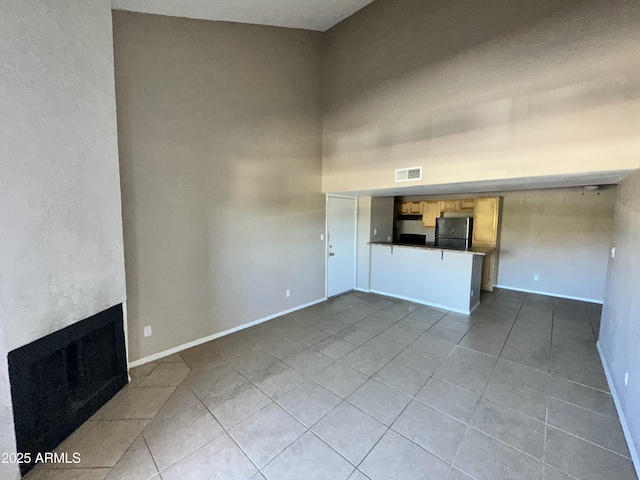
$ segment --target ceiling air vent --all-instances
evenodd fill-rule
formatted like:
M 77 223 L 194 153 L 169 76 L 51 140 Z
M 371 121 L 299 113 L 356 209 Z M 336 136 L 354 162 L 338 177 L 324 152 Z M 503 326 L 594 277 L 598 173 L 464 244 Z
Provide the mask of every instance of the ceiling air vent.
M 410 168 L 399 169 L 395 170 L 395 182 L 400 182 L 417 180 L 421 180 L 422 174 L 422 167 L 412 167 Z

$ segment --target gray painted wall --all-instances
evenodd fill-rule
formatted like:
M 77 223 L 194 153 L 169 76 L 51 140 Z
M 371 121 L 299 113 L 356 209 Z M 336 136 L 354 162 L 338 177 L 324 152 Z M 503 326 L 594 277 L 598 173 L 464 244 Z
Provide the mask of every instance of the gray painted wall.
M 0 257 L 0 370 L 0 451 L 8 452 L 14 449 L 12 412 L 8 401 L 7 352 L 126 300 L 118 162 L 110 0 L 72 2 L 5 0 L 1 6 L 0 55 L 4 62 L 0 70 L 0 200 L 0 223 L 2 227 Z M 14 467 L 0 464 L 0 478 L 15 478 Z
M 635 454 L 636 468 L 640 468 L 638 461 L 640 454 L 640 387 L 640 296 L 637 289 L 640 281 L 640 172 L 636 172 L 627 178 L 619 185 L 615 211 L 615 220 L 611 245 L 616 247 L 615 259 L 609 259 L 606 290 L 600 329 L 599 344 L 613 383 L 611 387 L 617 394 L 634 445 L 629 445 Z M 624 374 L 629 373 L 628 386 L 624 385 Z
M 115 11 L 113 15 L 117 96 L 128 295 L 130 361 L 134 361 L 324 297 L 324 242 L 319 238 L 325 229 L 325 196 L 321 194 L 321 33 L 252 25 L 202 21 Z M 152 325 L 154 335 L 143 338 L 143 327 Z M 285 298 L 285 289 L 291 289 L 291 297 Z
M 605 187 L 596 192 L 588 192 L 581 188 L 546 189 L 491 193 L 417 197 L 412 196 L 402 197 L 402 200 L 413 200 L 455 198 L 470 198 L 478 196 L 502 196 L 502 204 L 498 285 L 511 288 L 535 291 L 552 295 L 576 297 L 598 302 L 603 302 L 607 267 L 607 259 L 613 224 L 613 215 L 616 198 L 616 187 Z M 534 275 L 538 275 L 538 281 L 533 280 Z
M 359 196 L 358 200 L 357 225 L 356 260 L 356 289 L 369 290 L 370 258 L 370 249 L 369 242 L 371 241 L 372 229 L 371 230 L 372 197 L 366 196 Z
M 575 297 L 598 302 L 603 302 L 606 278 L 607 259 L 613 224 L 613 214 L 617 189 L 610 187 L 596 192 L 587 192 L 582 189 L 557 189 L 510 192 L 503 195 L 498 278 L 498 285 L 556 295 Z M 534 281 L 534 275 L 538 275 L 538 281 Z
M 371 241 L 386 242 L 393 234 L 394 210 L 394 197 L 372 197 L 371 202 Z
M 640 90 L 638 86 L 640 9 L 630 0 L 458 0 L 447 2 L 436 0 L 377 0 L 327 32 L 324 80 L 324 126 L 323 191 L 330 192 L 366 191 L 410 185 L 430 185 L 552 176 L 638 168 Z M 423 165 L 423 180 L 394 184 L 394 169 Z

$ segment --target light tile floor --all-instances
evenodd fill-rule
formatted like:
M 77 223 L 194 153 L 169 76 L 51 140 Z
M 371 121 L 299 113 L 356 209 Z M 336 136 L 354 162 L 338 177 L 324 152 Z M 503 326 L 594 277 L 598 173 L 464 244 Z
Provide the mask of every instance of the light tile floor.
M 59 452 L 79 452 L 83 461 L 78 465 L 35 468 L 28 480 L 200 480 L 211 479 L 328 480 L 355 479 L 530 480 L 637 480 L 594 342 L 601 310 L 595 305 L 507 291 L 483 295 L 481 307 L 470 317 L 370 294 L 350 293 L 132 370 L 132 382 L 58 448 Z

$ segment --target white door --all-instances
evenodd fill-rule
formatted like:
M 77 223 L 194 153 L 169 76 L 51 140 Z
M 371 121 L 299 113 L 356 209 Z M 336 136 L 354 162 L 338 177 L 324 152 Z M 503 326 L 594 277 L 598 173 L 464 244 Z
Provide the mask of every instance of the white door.
M 327 295 L 330 297 L 355 289 L 355 253 L 356 231 L 356 199 L 328 196 L 327 201 L 327 252 L 328 256 L 327 267 Z

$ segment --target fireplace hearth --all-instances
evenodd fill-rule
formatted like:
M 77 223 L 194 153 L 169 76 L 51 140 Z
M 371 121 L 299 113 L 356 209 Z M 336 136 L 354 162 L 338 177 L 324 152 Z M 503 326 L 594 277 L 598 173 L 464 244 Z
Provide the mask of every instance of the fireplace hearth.
M 10 352 L 8 358 L 15 427 L 18 452 L 31 455 L 32 463 L 21 464 L 21 470 L 23 474 L 30 470 L 39 454 L 50 452 L 126 385 L 128 379 L 124 338 L 122 305 L 119 304 L 95 315 Z

